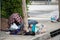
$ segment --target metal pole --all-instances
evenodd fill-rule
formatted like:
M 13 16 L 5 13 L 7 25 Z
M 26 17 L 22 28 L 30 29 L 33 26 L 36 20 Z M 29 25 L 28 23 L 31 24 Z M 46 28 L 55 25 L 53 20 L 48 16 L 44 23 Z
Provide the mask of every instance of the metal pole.
M 48 0 L 48 6 L 50 4 L 50 0 Z

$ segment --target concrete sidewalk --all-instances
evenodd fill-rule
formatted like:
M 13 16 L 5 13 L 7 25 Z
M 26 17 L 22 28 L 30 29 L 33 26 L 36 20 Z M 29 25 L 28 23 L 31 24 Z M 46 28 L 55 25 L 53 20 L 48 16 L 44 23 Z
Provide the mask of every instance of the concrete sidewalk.
M 49 22 L 51 21 L 39 21 L 39 24 L 44 24 L 46 29 L 46 33 L 34 36 L 29 36 L 17 35 L 9 35 L 4 32 L 0 32 L 0 40 L 37 40 L 36 38 L 40 38 L 38 40 L 49 40 L 46 38 L 50 38 L 50 33 L 49 35 L 50 32 L 59 28 L 60 28 L 60 22 L 54 23 Z M 50 40 L 57 40 L 58 37 L 55 38 L 57 39 L 53 38 L 49 39 Z M 60 40 L 59 38 L 58 40 Z

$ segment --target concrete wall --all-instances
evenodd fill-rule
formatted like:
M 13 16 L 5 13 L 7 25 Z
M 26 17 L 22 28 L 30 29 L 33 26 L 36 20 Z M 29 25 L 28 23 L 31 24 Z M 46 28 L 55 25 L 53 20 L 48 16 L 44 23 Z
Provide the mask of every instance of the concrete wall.
M 50 0 L 52 1 L 48 3 L 48 1 L 32 1 L 31 5 L 32 4 L 42 4 L 40 5 L 45 4 L 54 4 L 52 5 L 58 4 L 58 0 Z
M 51 0 L 51 2 L 58 2 L 58 0 Z

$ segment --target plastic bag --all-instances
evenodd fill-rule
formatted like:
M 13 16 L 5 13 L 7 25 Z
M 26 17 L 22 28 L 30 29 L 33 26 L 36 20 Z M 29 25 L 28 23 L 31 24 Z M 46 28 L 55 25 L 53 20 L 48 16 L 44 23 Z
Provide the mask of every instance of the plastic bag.
M 12 24 L 11 25 L 10 30 L 14 30 L 18 29 L 18 26 L 14 23 Z
M 51 21 L 56 22 L 57 19 L 57 15 L 55 15 L 51 17 Z

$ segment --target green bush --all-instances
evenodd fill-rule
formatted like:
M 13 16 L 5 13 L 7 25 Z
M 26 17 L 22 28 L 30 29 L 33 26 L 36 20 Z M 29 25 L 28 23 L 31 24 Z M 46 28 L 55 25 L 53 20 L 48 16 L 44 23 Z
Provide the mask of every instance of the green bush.
M 19 13 L 23 18 L 22 7 L 22 0 L 2 0 L 1 3 L 2 3 L 1 6 L 1 16 L 5 18 L 9 18 L 9 16 L 13 13 Z M 29 2 L 29 0 L 26 0 L 26 4 L 30 3 Z

